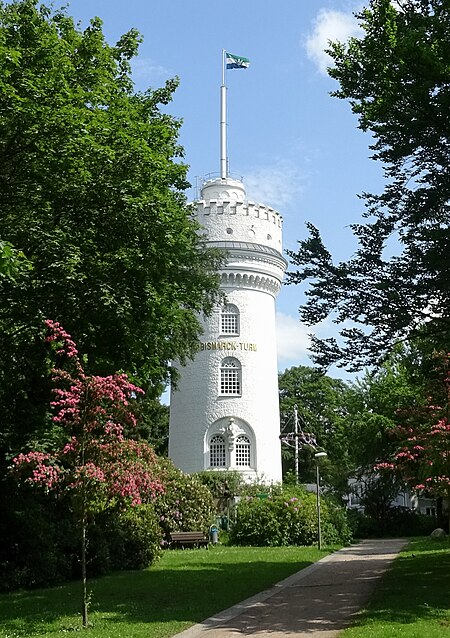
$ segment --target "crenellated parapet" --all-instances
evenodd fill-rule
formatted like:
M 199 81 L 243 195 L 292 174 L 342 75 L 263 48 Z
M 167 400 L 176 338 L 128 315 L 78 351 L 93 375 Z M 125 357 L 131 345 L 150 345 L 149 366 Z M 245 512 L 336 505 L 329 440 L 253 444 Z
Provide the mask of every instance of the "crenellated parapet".
M 201 200 L 197 201 L 199 214 L 208 215 L 241 215 L 245 217 L 249 217 L 264 221 L 267 221 L 281 228 L 282 222 L 282 217 L 276 210 L 270 207 L 250 201 L 235 201 L 223 199 L 209 200 L 210 201 Z
M 274 208 L 245 199 L 245 192 L 242 182 L 228 178 L 212 180 L 204 184 L 201 193 L 202 198 L 194 203 L 197 218 L 205 230 L 210 241 L 232 240 L 253 242 L 273 247 L 281 252 L 282 246 L 282 217 Z

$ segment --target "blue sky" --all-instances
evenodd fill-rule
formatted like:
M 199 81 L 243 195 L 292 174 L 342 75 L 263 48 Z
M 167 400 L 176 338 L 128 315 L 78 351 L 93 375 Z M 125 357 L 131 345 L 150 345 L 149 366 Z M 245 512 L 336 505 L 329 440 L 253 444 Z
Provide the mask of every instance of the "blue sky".
M 328 39 L 346 40 L 349 35 L 359 35 L 352 13 L 362 6 L 361 0 L 233 0 L 218 3 L 211 0 L 71 0 L 67 10 L 84 28 L 92 16 L 103 19 L 105 36 L 112 45 L 129 28 L 138 28 L 144 39 L 133 68 L 136 90 L 161 86 L 168 77 L 179 76 L 180 86 L 168 111 L 183 120 L 180 142 L 185 147 L 185 162 L 190 165 L 189 178 L 194 187 L 197 178 L 219 170 L 219 105 L 222 49 L 250 59 L 250 69 L 228 71 L 228 153 L 231 173 L 243 176 L 249 198 L 275 207 L 284 217 L 284 248 L 296 249 L 297 241 L 306 237 L 305 221 L 310 221 L 320 229 L 326 245 L 336 260 L 349 258 L 356 246 L 348 224 L 360 221 L 364 208 L 357 195 L 365 191 L 379 192 L 382 184 L 381 166 L 369 159 L 371 138 L 357 129 L 357 122 L 348 103 L 329 96 L 338 84 L 326 75 L 325 66 L 331 62 L 323 52 Z M 279 370 L 299 364 L 310 365 L 307 334 L 312 331 L 322 336 L 336 335 L 336 327 L 330 321 L 313 328 L 302 326 L 298 318 L 298 307 L 304 299 L 303 290 L 297 286 L 284 286 L 277 300 Z M 346 376 L 343 371 L 331 370 L 332 376 Z M 195 187 L 188 192 L 189 199 L 195 198 Z

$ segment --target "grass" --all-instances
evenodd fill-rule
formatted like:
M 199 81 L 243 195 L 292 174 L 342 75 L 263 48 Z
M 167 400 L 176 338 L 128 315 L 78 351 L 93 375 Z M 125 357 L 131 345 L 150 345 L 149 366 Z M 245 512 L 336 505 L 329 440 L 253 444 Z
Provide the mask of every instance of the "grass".
M 395 561 L 381 582 L 367 608 L 360 614 L 356 624 L 341 634 L 341 638 L 439 638 L 450 637 L 450 547 L 447 540 L 439 541 L 428 539 L 414 539 Z
M 92 591 L 90 618 L 92 625 L 86 635 L 93 638 L 166 638 L 248 597 L 265 589 L 325 556 L 329 551 L 319 552 L 315 547 L 267 548 L 245 548 L 216 546 L 210 549 L 178 550 L 165 552 L 160 562 L 147 570 L 117 573 L 90 581 L 89 586 Z M 0 638 L 22 638 L 27 637 L 54 638 L 70 634 L 81 629 L 80 604 L 80 583 L 72 582 L 53 588 L 18 592 L 0 595 Z

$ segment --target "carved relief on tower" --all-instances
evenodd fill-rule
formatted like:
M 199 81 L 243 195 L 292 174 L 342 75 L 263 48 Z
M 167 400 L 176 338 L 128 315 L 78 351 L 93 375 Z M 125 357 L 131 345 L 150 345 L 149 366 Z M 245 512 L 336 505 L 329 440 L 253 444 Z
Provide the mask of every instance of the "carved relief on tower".
M 221 286 L 225 288 L 228 287 L 254 289 L 261 290 L 275 296 L 279 293 L 281 286 L 281 281 L 272 277 L 255 275 L 251 274 L 236 272 L 227 272 L 221 272 Z

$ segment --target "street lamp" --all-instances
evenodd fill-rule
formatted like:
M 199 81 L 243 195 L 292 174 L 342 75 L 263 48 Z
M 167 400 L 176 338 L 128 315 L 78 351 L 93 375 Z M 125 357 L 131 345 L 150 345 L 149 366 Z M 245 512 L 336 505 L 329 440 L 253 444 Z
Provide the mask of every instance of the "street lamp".
M 320 551 L 322 547 L 321 530 L 321 526 L 320 503 L 320 480 L 319 463 L 319 459 L 322 458 L 327 457 L 327 452 L 318 452 L 314 454 L 316 462 L 316 479 L 317 511 L 317 516 L 318 538 L 318 548 Z

